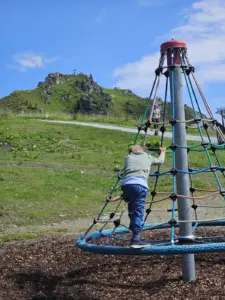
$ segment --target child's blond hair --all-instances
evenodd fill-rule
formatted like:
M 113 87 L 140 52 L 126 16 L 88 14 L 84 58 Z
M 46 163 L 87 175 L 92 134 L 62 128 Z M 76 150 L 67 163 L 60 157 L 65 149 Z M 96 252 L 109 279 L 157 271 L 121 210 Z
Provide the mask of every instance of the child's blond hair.
M 138 152 L 145 152 L 149 149 L 145 146 L 139 145 L 133 145 L 129 147 L 129 153 Z

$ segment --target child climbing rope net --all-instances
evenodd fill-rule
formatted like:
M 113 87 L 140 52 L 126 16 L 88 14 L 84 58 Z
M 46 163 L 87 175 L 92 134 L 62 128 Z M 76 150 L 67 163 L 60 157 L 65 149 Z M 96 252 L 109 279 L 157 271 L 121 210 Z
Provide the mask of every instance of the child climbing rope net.
M 155 72 L 155 77 L 149 98 L 134 140 L 134 149 L 148 146 L 148 140 L 149 129 L 153 123 L 154 110 L 161 78 L 165 77 L 165 93 L 163 105 L 162 121 L 157 123 L 161 133 L 159 147 L 155 149 L 148 149 L 152 160 L 157 160 L 154 154 L 165 148 L 165 134 L 168 127 L 172 129 L 172 142 L 167 148 L 167 156 L 171 155 L 171 167 L 165 169 L 161 164 L 164 160 L 161 152 L 161 160 L 155 171 L 149 174 L 149 198 L 145 201 L 147 191 L 143 189 L 138 193 L 142 193 L 141 212 L 145 206 L 144 225 L 139 224 L 142 218 L 142 212 L 136 222 L 132 216 L 133 212 L 132 201 L 135 190 L 127 190 L 125 182 L 131 180 L 126 175 L 127 170 L 118 174 L 118 179 L 107 197 L 102 209 L 84 235 L 77 240 L 77 246 L 84 250 L 97 253 L 139 255 L 162 254 L 179 254 L 218 251 L 225 251 L 225 235 L 212 235 L 202 234 L 200 228 L 212 227 L 225 225 L 225 207 L 224 203 L 217 204 L 215 200 L 219 197 L 223 200 L 225 199 L 225 172 L 224 161 L 225 139 L 219 124 L 215 119 L 194 74 L 194 68 L 190 63 L 185 42 L 172 41 L 162 44 L 161 49 L 161 54 L 158 67 Z M 185 120 L 183 100 L 180 88 L 183 76 L 192 108 L 193 118 Z M 187 145 L 185 127 L 189 127 L 194 125 L 199 135 L 200 143 Z M 209 164 L 203 168 L 196 166 L 192 166 L 191 157 L 198 155 L 200 161 L 204 155 Z M 205 188 L 204 175 L 211 173 L 218 188 L 209 189 Z M 212 217 L 212 214 L 199 217 L 199 211 L 206 208 L 221 213 L 221 217 Z M 148 232 L 149 239 L 144 242 L 140 241 L 140 227 L 144 232 Z M 212 127 L 223 143 L 217 144 L 211 136 Z M 146 173 L 135 179 L 135 184 L 141 179 L 141 186 L 146 186 L 143 180 L 150 168 L 146 166 Z M 159 239 L 151 238 L 152 232 L 166 230 L 166 234 L 159 234 Z M 124 215 L 129 215 L 131 222 L 130 226 L 124 223 Z M 167 216 L 166 220 L 156 220 L 155 214 Z M 123 196 L 117 195 L 120 181 L 122 184 Z M 171 119 L 167 119 L 166 111 L 169 105 L 171 109 Z M 202 178 L 200 185 L 195 184 L 196 175 Z M 207 118 L 202 111 L 200 100 L 208 114 Z M 170 177 L 170 190 L 164 190 Z M 170 102 L 168 105 L 168 87 L 170 83 Z M 141 145 L 138 145 L 142 133 L 144 134 Z M 131 238 L 129 234 L 130 228 L 133 234 Z M 138 177 L 138 172 L 134 172 L 134 176 Z M 138 208 L 136 206 L 133 211 L 137 212 Z M 139 225 L 138 231 L 136 227 L 135 222 Z M 211 203 L 204 204 L 207 199 Z M 137 252 L 135 248 L 143 248 Z M 167 65 L 164 64 L 167 57 Z M 108 210 L 109 205 L 113 208 Z M 199 229 L 200 235 L 196 234 Z
M 125 165 L 123 171 L 123 179 L 121 183 L 122 195 L 123 199 L 128 203 L 128 213 L 130 221 L 130 228 L 132 232 L 132 239 L 131 248 L 140 248 L 145 247 L 150 245 L 149 243 L 145 242 L 140 239 L 140 234 L 143 228 L 144 214 L 144 208 L 148 191 L 148 178 L 150 171 L 152 165 L 160 165 L 164 163 L 166 149 L 161 147 L 159 158 L 156 158 L 150 155 L 145 152 L 145 147 L 138 145 L 133 145 L 130 149 L 128 155 L 125 160 Z

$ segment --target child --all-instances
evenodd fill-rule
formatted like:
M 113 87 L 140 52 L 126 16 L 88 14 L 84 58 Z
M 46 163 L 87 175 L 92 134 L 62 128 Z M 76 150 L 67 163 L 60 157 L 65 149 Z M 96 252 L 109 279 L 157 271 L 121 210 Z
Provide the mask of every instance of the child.
M 152 120 L 154 124 L 155 134 L 156 135 L 158 135 L 158 125 L 160 118 L 160 110 L 158 106 L 159 105 L 154 105 L 153 113 L 152 116 Z
M 134 145 L 129 149 L 129 154 L 125 160 L 124 175 L 123 180 L 121 183 L 121 188 L 123 192 L 123 196 L 124 200 L 128 202 L 128 212 L 130 220 L 130 228 L 132 232 L 132 241 L 131 248 L 142 248 L 151 245 L 140 240 L 140 234 L 143 228 L 144 222 L 144 207 L 146 199 L 148 192 L 148 180 L 150 169 L 152 164 L 156 165 L 164 163 L 166 148 L 160 148 L 160 154 L 158 158 L 154 158 L 154 157 L 145 152 L 148 148 L 138 145 Z

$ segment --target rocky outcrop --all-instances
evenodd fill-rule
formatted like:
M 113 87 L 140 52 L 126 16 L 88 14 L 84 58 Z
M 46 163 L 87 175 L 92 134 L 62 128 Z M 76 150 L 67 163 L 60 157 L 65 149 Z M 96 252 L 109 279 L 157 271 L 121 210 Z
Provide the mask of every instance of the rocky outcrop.
M 78 104 L 77 111 L 83 113 L 96 114 L 100 114 L 107 115 L 109 107 L 111 103 L 112 97 L 111 99 L 110 95 L 103 93 L 104 94 L 92 93 L 86 93 L 81 96 L 80 97 Z
M 54 85 L 62 83 L 69 78 L 73 80 L 72 87 L 73 90 L 68 89 L 68 92 L 61 93 L 59 96 L 59 100 L 62 104 L 73 100 L 75 104 L 73 113 L 79 112 L 84 113 L 88 113 L 107 114 L 112 101 L 112 97 L 108 94 L 104 93 L 103 89 L 94 81 L 92 74 L 88 76 L 82 73 L 75 75 L 64 75 L 60 73 L 50 73 L 45 79 L 45 81 L 39 83 L 37 87 L 41 88 L 41 92 L 43 99 L 43 104 L 51 105 L 51 100 L 50 102 L 49 97 L 54 95 Z M 67 104 L 71 107 L 71 104 Z
M 93 98 L 88 94 L 83 94 L 80 98 L 78 108 L 80 112 L 85 112 L 90 113 L 96 111 L 96 105 L 97 107 L 96 103 L 95 103 Z
M 46 97 L 51 95 L 52 93 L 52 89 L 53 85 L 63 83 L 65 80 L 64 75 L 58 72 L 54 73 L 49 73 L 45 79 L 45 81 L 43 82 L 39 82 L 37 87 L 39 87 L 43 88 L 43 95 L 45 99 L 44 101 L 46 101 Z
M 62 102 L 67 101 L 72 99 L 72 95 L 69 93 L 70 94 L 65 94 L 61 96 L 60 97 L 60 101 Z
M 122 90 L 121 93 L 128 96 L 133 95 L 133 92 L 129 89 L 125 89 L 127 90 Z
M 77 78 L 73 86 L 74 90 L 85 92 L 80 96 L 77 107 L 75 110 L 75 112 L 94 114 L 107 114 L 112 101 L 112 97 L 108 94 L 104 93 L 103 89 L 93 80 L 93 75 L 92 77 L 91 73 L 89 77 L 81 73 L 82 77 L 83 78 L 79 77 Z
M 63 83 L 65 80 L 64 75 L 58 72 L 54 73 L 49 73 L 45 79 L 45 81 L 44 82 L 40 82 L 38 83 L 38 87 L 51 86 L 57 84 Z
M 86 92 L 90 93 L 94 91 L 95 92 L 103 94 L 103 89 L 96 83 L 94 82 L 92 77 L 87 77 L 81 80 L 77 79 L 75 82 L 74 87 L 74 89 L 79 89 L 85 92 Z

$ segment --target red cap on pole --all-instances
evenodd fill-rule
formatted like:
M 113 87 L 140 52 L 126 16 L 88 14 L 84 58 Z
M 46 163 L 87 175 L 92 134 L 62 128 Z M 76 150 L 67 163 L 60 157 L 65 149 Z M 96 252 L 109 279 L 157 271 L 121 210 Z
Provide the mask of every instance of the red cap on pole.
M 161 53 L 162 53 L 167 50 L 167 60 L 168 66 L 172 65 L 171 57 L 172 48 L 173 50 L 174 55 L 173 64 L 176 65 L 180 65 L 181 63 L 179 49 L 186 49 L 187 47 L 186 43 L 182 41 L 175 40 L 171 40 L 171 41 L 166 42 L 161 45 L 160 49 Z

